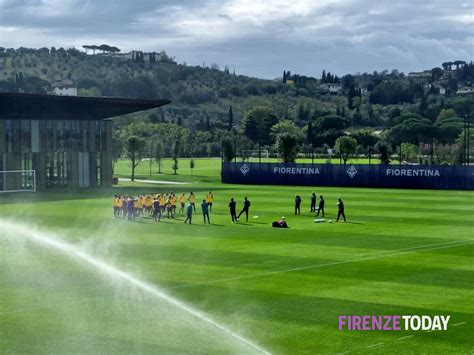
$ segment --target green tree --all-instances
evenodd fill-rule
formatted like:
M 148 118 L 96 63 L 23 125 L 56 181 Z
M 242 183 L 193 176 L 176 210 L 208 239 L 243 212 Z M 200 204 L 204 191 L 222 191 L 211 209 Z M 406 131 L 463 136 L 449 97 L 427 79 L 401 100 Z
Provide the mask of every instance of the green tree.
M 131 163 L 132 167 L 131 180 L 134 181 L 135 177 L 135 169 L 140 163 L 143 157 L 145 151 L 146 145 L 146 141 L 142 138 L 135 136 L 129 136 L 126 142 L 126 147 L 127 155 Z
M 428 143 L 432 141 L 435 137 L 435 131 L 434 127 L 432 123 L 429 119 L 422 117 L 411 117 L 406 119 L 399 124 L 391 128 L 389 134 L 391 140 L 394 145 L 399 144 L 402 142 L 417 144 L 424 142 Z
M 296 160 L 299 150 L 299 143 L 298 139 L 294 134 L 288 133 L 280 133 L 276 138 L 276 148 L 281 158 L 284 163 L 292 163 Z
M 334 115 L 325 115 L 314 119 L 314 132 L 315 146 L 321 147 L 325 144 L 333 146 L 337 138 L 344 135 L 344 131 L 348 125 L 348 120 L 340 116 Z
M 178 165 L 178 160 L 180 153 L 180 141 L 179 136 L 174 143 L 173 152 L 173 159 L 172 170 L 174 171 L 174 175 L 177 175 Z
M 458 70 L 461 64 L 462 65 L 466 64 L 466 62 L 461 60 L 457 60 L 452 63 L 455 65 L 456 65 L 456 70 Z
M 106 44 L 103 44 L 99 46 L 98 45 L 98 49 L 102 51 L 103 53 L 108 52 L 110 52 L 111 47 L 110 46 Z
M 382 164 L 389 164 L 390 162 L 390 152 L 391 150 L 390 145 L 388 142 L 384 141 L 380 141 L 376 144 L 376 148 L 380 156 L 380 160 Z
M 462 118 L 456 117 L 451 117 L 453 118 L 448 118 L 440 120 L 435 123 L 435 127 L 437 139 L 438 142 L 446 144 L 453 144 L 457 137 L 462 133 L 464 123 Z
M 439 80 L 443 73 L 443 70 L 441 68 L 437 67 L 431 69 L 432 79 L 432 81 L 436 81 Z
M 357 141 L 353 137 L 347 136 L 342 136 L 338 138 L 337 137 L 334 148 L 337 153 L 342 157 L 344 164 L 346 164 L 348 160 L 352 158 L 356 151 L 357 147 Z
M 162 161 L 163 155 L 163 146 L 159 139 L 154 139 L 153 150 L 153 152 L 154 158 L 158 166 L 158 173 L 161 174 Z
M 438 122 L 456 117 L 457 115 L 455 110 L 451 108 L 449 109 L 443 108 L 439 113 L 436 119 L 437 123 Z
M 466 130 L 462 131 L 456 141 L 455 156 L 455 160 L 457 164 L 465 164 L 468 160 L 471 161 L 467 156 L 467 149 L 469 145 L 469 156 L 474 150 L 474 129 L 471 127 L 469 130 L 469 135 L 466 134 Z
M 413 144 L 409 143 L 402 143 L 401 146 L 401 155 L 402 155 L 400 160 L 405 160 L 411 162 L 415 162 L 417 161 L 420 154 L 420 150 L 419 147 Z
M 315 140 L 315 129 L 312 121 L 311 119 L 308 123 L 307 127 L 306 138 L 306 142 L 311 148 L 311 155 L 312 163 L 314 163 L 314 150 L 316 141 Z
M 190 161 L 191 179 L 193 176 L 193 170 L 195 167 L 195 163 L 194 159 L 191 158 Z
M 259 150 L 260 151 L 262 145 L 267 145 L 272 144 L 272 138 L 270 134 L 270 130 L 278 121 L 278 120 L 271 107 L 263 106 L 258 106 L 246 112 L 242 124 L 242 129 L 244 134 L 250 139 L 254 142 L 258 144 Z M 259 155 L 259 162 L 261 158 Z
M 230 162 L 233 160 L 234 156 L 234 148 L 232 140 L 229 138 L 227 138 L 222 141 L 223 155 L 223 157 L 225 162 Z
M 177 175 L 177 171 L 179 168 L 178 161 L 178 157 L 173 157 L 172 170 L 174 171 L 173 175 Z
M 355 96 L 356 96 L 355 86 L 356 85 L 352 84 L 349 86 L 348 97 L 348 107 L 350 110 L 354 109 L 354 101 L 353 101 Z
M 232 106 L 229 107 L 228 120 L 228 131 L 231 131 L 233 126 L 234 119 L 233 114 L 233 110 Z
M 357 131 L 356 131 L 351 134 L 352 137 L 357 140 L 357 141 L 362 147 L 366 148 L 375 146 L 377 142 L 379 139 L 371 130 L 367 129 L 362 129 Z
M 270 132 L 271 138 L 276 141 L 276 138 L 280 135 L 284 133 L 288 133 L 294 136 L 299 140 L 302 138 L 302 130 L 298 127 L 297 127 L 293 121 L 287 120 L 282 120 L 271 127 Z
M 86 50 L 86 54 L 90 48 L 91 49 L 92 49 L 90 45 L 83 45 L 82 48 L 83 48 Z

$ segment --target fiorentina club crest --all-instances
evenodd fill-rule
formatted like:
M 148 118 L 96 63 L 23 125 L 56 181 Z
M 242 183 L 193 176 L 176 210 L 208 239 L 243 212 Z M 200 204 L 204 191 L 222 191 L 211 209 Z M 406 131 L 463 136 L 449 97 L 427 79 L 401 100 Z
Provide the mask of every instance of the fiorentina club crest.
M 243 164 L 240 168 L 240 170 L 243 176 L 246 176 L 250 169 L 247 164 Z
M 346 173 L 349 175 L 350 178 L 353 178 L 358 172 L 356 168 L 352 165 L 347 169 Z

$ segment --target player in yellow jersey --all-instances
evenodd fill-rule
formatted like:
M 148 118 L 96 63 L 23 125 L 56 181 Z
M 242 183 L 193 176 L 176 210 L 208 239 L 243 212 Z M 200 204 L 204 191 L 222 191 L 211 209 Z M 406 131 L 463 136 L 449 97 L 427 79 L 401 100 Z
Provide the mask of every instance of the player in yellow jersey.
M 171 205 L 172 211 L 172 217 L 175 218 L 176 212 L 177 198 L 175 194 L 173 192 L 170 198 Z
M 146 209 L 146 196 L 144 195 L 142 195 L 140 200 L 141 206 L 142 214 L 144 214 Z
M 166 206 L 167 218 L 169 218 L 167 219 L 172 218 L 172 208 L 171 199 L 168 195 L 168 199 L 167 197 L 166 202 L 165 204 Z M 171 217 L 170 216 L 171 214 Z
M 114 195 L 113 202 L 113 209 L 114 217 L 118 218 L 117 217 L 119 212 L 118 209 L 118 205 L 119 197 L 118 195 Z
M 183 213 L 184 212 L 186 197 L 185 193 L 183 193 L 179 196 L 178 201 L 180 204 L 180 208 L 179 213 Z
M 194 194 L 192 193 L 194 192 L 190 192 L 190 196 L 189 194 L 188 200 L 193 208 L 194 212 L 196 211 L 195 204 L 196 198 Z
M 158 198 L 158 199 L 159 204 L 161 211 L 162 216 L 164 214 L 166 201 L 165 196 L 162 194 L 160 194 Z
M 149 215 L 150 214 L 153 212 L 153 204 L 154 200 L 151 195 L 148 195 L 146 198 L 145 205 L 146 203 L 146 211 Z
M 141 214 L 141 204 L 140 199 L 139 197 L 134 199 L 134 217 L 142 215 Z
M 118 217 L 123 216 L 123 217 L 125 216 L 124 209 L 124 197 L 118 196 L 118 203 L 117 201 L 118 209 Z
M 212 212 L 212 208 L 214 200 L 214 197 L 211 191 L 209 191 L 208 195 L 206 197 L 206 201 L 209 208 L 209 212 Z

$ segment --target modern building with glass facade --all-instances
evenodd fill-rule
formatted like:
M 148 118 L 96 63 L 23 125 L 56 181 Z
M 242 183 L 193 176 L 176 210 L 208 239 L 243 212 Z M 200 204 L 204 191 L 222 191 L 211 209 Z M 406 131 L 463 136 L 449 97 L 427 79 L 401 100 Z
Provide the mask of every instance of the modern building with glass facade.
M 169 103 L 169 100 L 143 100 L 111 98 L 43 95 L 8 93 L 0 93 L 0 171 L 34 170 L 36 177 L 36 190 L 58 187 L 79 188 L 106 186 L 112 186 L 112 117 L 158 107 Z M 0 174 L 0 191 L 25 189 L 25 184 L 31 184 L 31 179 L 19 174 Z

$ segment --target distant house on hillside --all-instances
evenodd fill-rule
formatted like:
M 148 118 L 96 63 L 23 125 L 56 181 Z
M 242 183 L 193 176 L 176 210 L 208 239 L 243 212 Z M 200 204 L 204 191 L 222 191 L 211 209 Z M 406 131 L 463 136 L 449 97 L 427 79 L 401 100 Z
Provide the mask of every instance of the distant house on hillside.
M 447 70 L 445 70 L 439 79 L 439 80 L 443 82 L 447 82 L 450 79 L 454 77 L 455 77 L 455 71 Z
M 460 87 L 456 92 L 456 94 L 474 94 L 474 88 L 472 87 Z
M 321 84 L 318 88 L 318 92 L 321 93 L 339 94 L 342 90 L 342 86 L 341 84 L 329 83 L 323 83 L 325 84 Z
M 159 53 L 155 52 L 147 52 L 132 50 L 132 51 L 125 53 L 117 53 L 111 54 L 111 56 L 124 60 L 134 60 L 139 56 L 143 56 L 143 62 L 147 63 L 150 62 L 150 59 L 153 58 L 155 62 L 160 62 L 164 60 L 165 54 L 162 52 Z
M 77 96 L 77 87 L 75 87 L 74 82 L 70 79 L 62 79 L 64 80 L 57 81 L 53 83 L 54 92 L 56 95 L 65 96 Z
M 418 72 L 412 72 L 408 73 L 408 77 L 415 80 L 426 80 L 431 78 L 432 76 L 431 70 L 424 70 L 426 71 Z
M 437 84 L 427 84 L 423 86 L 425 89 L 440 95 L 446 95 L 446 89 L 443 85 Z

